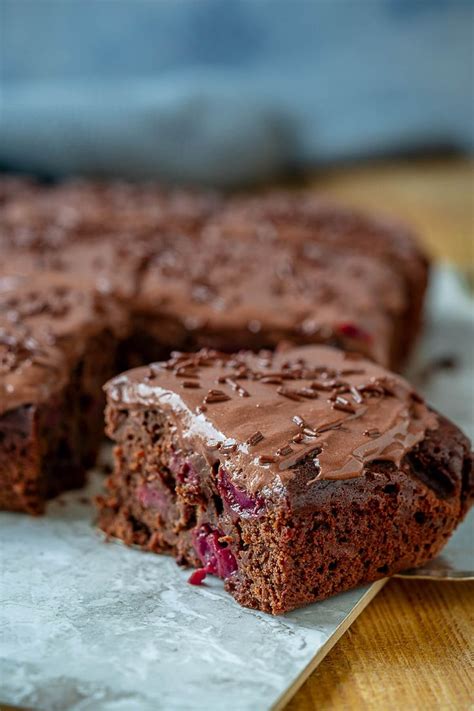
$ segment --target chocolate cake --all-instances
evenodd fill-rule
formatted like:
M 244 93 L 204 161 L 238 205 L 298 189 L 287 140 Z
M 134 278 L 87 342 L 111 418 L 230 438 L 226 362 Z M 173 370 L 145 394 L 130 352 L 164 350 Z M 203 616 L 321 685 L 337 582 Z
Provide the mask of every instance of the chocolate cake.
M 398 367 L 404 361 L 420 328 L 424 295 L 427 283 L 428 265 L 426 257 L 420 249 L 415 234 L 407 225 L 380 215 L 369 215 L 340 205 L 324 196 L 309 192 L 274 190 L 263 195 L 233 197 L 215 216 L 215 222 L 221 232 L 250 236 L 266 235 L 267 239 L 277 236 L 293 244 L 310 260 L 318 261 L 320 248 L 324 246 L 330 253 L 342 251 L 346 256 L 357 255 L 364 258 L 368 264 L 385 264 L 391 274 L 390 280 L 402 284 L 401 290 L 405 307 L 393 317 L 397 333 L 392 346 L 391 366 Z
M 323 343 L 359 353 L 381 364 L 399 368 L 418 330 L 427 272 L 427 262 L 407 229 L 363 216 L 305 194 L 224 198 L 213 193 L 166 190 L 152 183 L 73 181 L 44 186 L 31 180 L 8 178 L 0 181 L 0 283 L 19 291 L 20 312 L 9 305 L 13 295 L 3 285 L 0 309 L 4 358 L 0 380 L 0 459 L 9 463 L 3 467 L 0 508 L 41 512 L 46 496 L 81 481 L 84 465 L 92 462 L 99 436 L 100 385 L 113 373 L 133 365 L 168 357 L 172 348 L 193 351 L 205 346 L 231 352 L 243 349 L 276 348 L 280 343 L 295 344 Z M 23 347 L 33 329 L 33 342 L 47 350 L 46 333 L 60 329 L 69 318 L 54 306 L 54 318 L 48 306 L 25 319 L 23 300 L 47 299 L 60 283 L 80 300 L 85 299 L 79 320 L 47 357 L 60 359 L 64 378 L 61 382 Z M 52 409 L 62 425 L 45 435 Z M 83 368 L 87 370 L 88 396 L 81 395 Z M 32 480 L 36 480 L 36 494 L 14 495 L 12 491 L 33 491 Z M 80 442 L 78 423 L 82 421 L 87 435 Z M 94 418 L 89 416 L 85 401 L 94 403 Z M 20 367 L 11 353 L 21 352 Z M 36 296 L 24 295 L 26 286 Z
M 93 465 L 103 432 L 103 400 L 101 389 L 102 383 L 116 371 L 116 344 L 126 336 L 127 323 L 125 315 L 118 304 L 97 292 L 93 284 L 70 279 L 59 273 L 43 273 L 24 276 L 0 274 L 0 508 L 37 514 L 43 511 L 46 499 L 66 489 L 83 485 L 85 469 Z
M 114 378 L 108 385 L 107 432 L 116 442 L 116 466 L 100 504 L 100 524 L 107 533 L 150 550 L 172 553 L 180 563 L 196 567 L 190 582 L 200 583 L 207 574 L 219 575 L 240 604 L 278 613 L 422 562 L 436 554 L 468 507 L 472 490 L 470 453 L 466 438 L 450 423 L 429 409 L 405 381 L 380 367 L 400 368 L 418 334 L 429 265 L 411 233 L 403 226 L 343 208 L 310 194 L 292 193 L 229 197 L 162 188 L 154 184 L 78 181 L 44 186 L 26 178 L 0 179 L 0 508 L 41 514 L 49 497 L 83 483 L 85 470 L 93 464 L 102 435 L 103 383 L 121 368 L 153 360 L 164 360 Z
M 163 237 L 142 274 L 134 308 L 134 324 L 138 341 L 142 333 L 149 343 L 143 350 L 149 361 L 164 356 L 173 348 L 190 351 L 200 347 L 211 347 L 230 352 L 245 349 L 274 348 L 282 341 L 299 344 L 325 342 L 342 348 L 356 350 L 379 362 L 399 364 L 397 345 L 399 320 L 407 305 L 405 287 L 397 272 L 380 260 L 319 245 L 317 258 L 310 257 L 304 250 L 282 238 L 274 240 L 243 238 L 208 227 L 197 236 L 183 234 Z
M 277 352 L 225 354 L 206 349 L 194 354 L 173 353 L 169 360 L 132 370 L 116 377 L 107 384 L 107 432 L 115 442 L 115 468 L 107 483 L 107 494 L 99 499 L 100 525 L 106 533 L 147 550 L 172 554 L 179 563 L 195 567 L 189 582 L 199 585 L 208 574 L 224 578 L 225 586 L 240 604 L 277 614 L 407 568 L 416 567 L 436 555 L 465 513 L 473 493 L 472 464 L 468 441 L 455 426 L 430 409 L 406 381 L 360 356 L 323 346 L 308 346 Z
M 133 326 L 128 357 L 130 363 L 145 362 L 167 356 L 171 348 L 194 350 L 205 345 L 231 352 L 243 348 L 274 348 L 282 339 L 297 344 L 321 342 L 357 351 L 394 368 L 400 367 L 418 331 L 427 274 L 427 262 L 406 228 L 366 217 L 311 196 L 284 194 L 256 199 L 248 197 L 221 199 L 214 194 L 164 190 L 152 185 L 78 182 L 4 190 L 11 196 L 0 207 L 0 268 L 21 273 L 48 269 L 95 279 L 98 290 L 126 299 Z

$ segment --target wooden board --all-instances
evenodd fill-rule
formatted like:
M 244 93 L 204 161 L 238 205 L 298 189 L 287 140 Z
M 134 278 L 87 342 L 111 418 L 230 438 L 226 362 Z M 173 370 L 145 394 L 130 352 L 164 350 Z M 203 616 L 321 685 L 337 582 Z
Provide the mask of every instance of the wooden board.
M 372 710 L 378 711 L 404 709 L 425 711 L 433 709 L 450 709 L 461 711 L 473 708 L 473 679 L 474 583 L 465 583 L 391 580 L 354 623 L 287 706 L 285 711 L 323 711 L 331 709 Z
M 463 267 L 474 267 L 474 162 L 460 159 L 414 162 L 395 162 L 333 170 L 311 181 L 315 188 L 323 191 L 349 204 L 401 218 L 414 226 L 434 258 L 454 262 Z

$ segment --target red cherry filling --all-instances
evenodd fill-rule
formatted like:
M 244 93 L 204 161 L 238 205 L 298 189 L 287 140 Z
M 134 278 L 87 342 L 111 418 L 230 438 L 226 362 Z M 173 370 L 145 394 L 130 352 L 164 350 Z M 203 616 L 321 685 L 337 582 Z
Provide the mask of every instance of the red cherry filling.
M 230 550 L 225 542 L 222 542 L 223 534 L 217 530 L 213 530 L 207 523 L 195 531 L 193 535 L 193 543 L 196 553 L 203 564 L 203 568 L 198 569 L 192 573 L 188 581 L 192 584 L 199 585 L 203 582 L 206 574 L 210 574 L 225 579 L 237 570 L 237 563 L 235 557 Z
M 169 468 L 178 483 L 185 483 L 195 485 L 199 484 L 199 479 L 198 474 L 193 465 L 178 454 L 173 454 L 173 455 L 169 464 Z
M 343 335 L 348 338 L 356 340 L 371 341 L 371 335 L 366 331 L 364 329 L 353 323 L 345 322 L 338 325 L 337 330 Z
M 200 568 L 195 570 L 194 570 L 188 579 L 188 583 L 192 585 L 201 585 L 206 577 L 207 572 L 205 568 Z
M 260 497 L 255 498 L 251 496 L 244 490 L 237 487 L 232 483 L 226 470 L 221 468 L 218 475 L 218 485 L 219 491 L 225 503 L 233 510 L 239 513 L 245 512 L 251 514 L 256 515 L 260 512 L 264 505 L 264 500 Z

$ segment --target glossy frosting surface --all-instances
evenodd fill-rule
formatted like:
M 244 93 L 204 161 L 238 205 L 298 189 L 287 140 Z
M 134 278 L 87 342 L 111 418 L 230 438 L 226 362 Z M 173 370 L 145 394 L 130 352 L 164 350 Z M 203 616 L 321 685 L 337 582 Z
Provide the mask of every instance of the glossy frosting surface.
M 81 355 L 88 338 L 106 328 L 118 334 L 122 333 L 125 324 L 123 312 L 114 302 L 103 298 L 92 283 L 73 281 L 60 273 L 37 273 L 26 276 L 18 275 L 0 275 L 0 413 L 25 404 L 41 402 L 63 386 L 69 377 L 75 360 Z
M 169 361 L 133 370 L 118 376 L 106 385 L 109 400 L 126 408 L 140 407 L 161 409 L 171 418 L 184 441 L 191 447 L 201 446 L 224 466 L 237 484 L 250 491 L 283 485 L 294 475 L 295 465 L 310 457 L 314 465 L 314 481 L 322 479 L 346 479 L 361 476 L 367 462 L 382 459 L 399 464 L 404 455 L 425 437 L 426 430 L 437 428 L 437 419 L 405 380 L 358 356 L 323 346 L 306 346 L 274 354 L 265 351 L 258 354 L 240 353 L 232 357 L 206 350 L 193 355 L 175 354 Z
M 161 240 L 143 275 L 137 300 L 137 311 L 154 312 L 158 307 L 163 314 L 179 319 L 191 329 L 206 329 L 228 333 L 235 329 L 245 329 L 250 333 L 272 333 L 271 342 L 287 338 L 293 341 L 310 341 L 347 340 L 343 329 L 349 324 L 354 327 L 353 346 L 379 362 L 388 363 L 395 319 L 406 307 L 403 282 L 386 263 L 371 257 L 309 242 L 300 245 L 266 234 L 246 237 L 208 227 L 196 237 L 181 234 Z
M 187 348 L 186 333 L 192 342 L 198 330 L 206 336 L 198 342 L 226 348 L 274 346 L 283 339 L 296 343 L 324 342 L 360 352 L 385 365 L 391 364 L 399 326 L 410 303 L 409 290 L 425 277 L 420 254 L 412 235 L 403 227 L 341 207 L 311 193 L 283 192 L 254 196 L 219 197 L 215 193 L 166 190 L 152 183 L 136 185 L 118 181 L 109 183 L 73 181 L 49 187 L 6 180 L 3 184 L 4 202 L 0 201 L 0 270 L 21 273 L 54 271 L 80 278 L 94 278 L 97 290 L 127 299 L 132 314 L 144 319 L 144 329 L 154 329 L 159 316 L 176 325 L 184 335 L 176 345 Z

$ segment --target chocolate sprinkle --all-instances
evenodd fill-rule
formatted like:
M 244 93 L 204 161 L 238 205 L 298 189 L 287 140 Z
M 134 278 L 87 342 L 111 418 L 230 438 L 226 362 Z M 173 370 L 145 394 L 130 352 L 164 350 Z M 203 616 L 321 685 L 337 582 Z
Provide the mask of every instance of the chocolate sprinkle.
M 345 398 L 341 396 L 337 396 L 335 400 L 332 404 L 333 409 L 343 411 L 352 414 L 354 414 L 356 411 L 353 405 Z
M 354 386 L 350 386 L 350 392 L 354 400 L 357 404 L 362 404 L 363 400 L 362 396 L 358 389 Z
M 259 431 L 256 431 L 252 436 L 248 438 L 247 443 L 250 447 L 256 446 L 259 442 L 263 440 L 264 438 L 263 434 Z
M 265 455 L 261 455 L 258 459 L 258 463 L 263 465 L 268 464 L 274 463 L 276 459 L 272 456 Z
M 299 396 L 310 399 L 315 399 L 319 397 L 318 393 L 313 389 L 311 388 L 305 387 L 298 390 L 297 393 Z
M 338 422 L 332 423 L 318 427 L 316 431 L 318 435 L 319 434 L 322 434 L 328 431 L 335 429 L 340 429 L 342 426 L 342 422 Z
M 380 434 L 381 434 L 379 430 L 375 428 L 371 429 L 369 429 L 364 431 L 363 434 L 368 437 L 372 438 L 376 438 L 380 436 Z
M 210 389 L 204 399 L 204 403 L 209 404 L 221 403 L 230 400 L 230 396 L 221 390 Z
M 297 392 L 288 388 L 284 387 L 280 387 L 277 389 L 277 393 L 289 399 L 299 402 L 301 399 Z
M 287 456 L 292 453 L 293 453 L 293 449 L 288 445 L 287 445 L 280 448 L 275 453 L 279 456 Z

